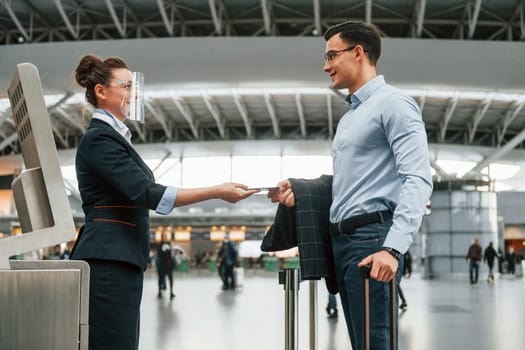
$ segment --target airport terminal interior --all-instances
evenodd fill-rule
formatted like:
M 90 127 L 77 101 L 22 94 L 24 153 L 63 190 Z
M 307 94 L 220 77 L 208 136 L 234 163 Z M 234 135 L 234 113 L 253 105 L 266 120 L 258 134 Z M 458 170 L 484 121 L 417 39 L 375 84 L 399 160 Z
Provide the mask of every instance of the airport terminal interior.
M 485 350 L 525 348 L 525 276 L 525 68 L 525 1 L 521 0 L 10 0 L 0 0 L 0 350 L 87 349 L 88 318 L 86 293 L 90 269 L 68 257 L 85 220 L 75 167 L 75 153 L 93 112 L 72 72 L 85 54 L 122 57 L 132 70 L 144 73 L 144 124 L 127 120 L 133 146 L 152 171 L 158 184 L 192 189 L 231 181 L 266 190 L 286 178 L 314 179 L 333 172 L 332 143 L 340 118 L 348 111 L 347 90 L 332 89 L 329 75 L 323 71 L 325 44 L 323 34 L 330 26 L 353 19 L 376 25 L 382 36 L 382 52 L 376 68 L 386 81 L 414 100 L 421 112 L 427 135 L 433 188 L 419 231 L 404 258 L 405 268 L 400 286 L 406 300 L 398 303 L 399 350 L 473 349 Z M 274 221 L 278 204 L 270 202 L 264 190 L 234 205 L 217 199 L 175 208 L 167 216 L 149 211 L 150 258 L 144 279 L 141 307 L 139 350 L 208 349 L 220 350 L 264 349 L 352 349 L 340 300 L 336 295 L 338 313 L 327 309 L 328 293 L 324 281 L 301 280 L 296 297 L 292 347 L 287 312 L 290 300 L 278 278 L 283 269 L 299 270 L 301 257 L 297 248 L 268 253 L 260 250 L 262 239 Z M 477 283 L 470 283 L 467 250 L 476 239 L 484 250 L 492 243 L 497 254 L 493 279 L 482 260 Z M 234 287 L 224 289 L 219 261 L 224 240 L 231 242 L 237 253 Z M 157 260 L 166 241 L 173 256 L 173 285 L 167 279 L 159 283 Z M 71 335 L 73 346 L 66 345 L 65 334 Z

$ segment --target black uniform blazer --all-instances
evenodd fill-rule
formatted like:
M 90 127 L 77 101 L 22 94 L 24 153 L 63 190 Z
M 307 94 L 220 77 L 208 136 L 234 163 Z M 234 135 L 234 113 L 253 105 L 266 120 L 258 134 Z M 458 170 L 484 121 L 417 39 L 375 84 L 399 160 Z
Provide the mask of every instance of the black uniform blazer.
M 156 209 L 166 187 L 155 183 L 153 173 L 126 139 L 103 120 L 92 119 L 89 127 L 79 144 L 76 156 L 76 170 L 85 218 L 85 224 L 79 235 L 71 259 L 98 259 L 124 261 L 145 269 L 149 258 L 149 209 Z

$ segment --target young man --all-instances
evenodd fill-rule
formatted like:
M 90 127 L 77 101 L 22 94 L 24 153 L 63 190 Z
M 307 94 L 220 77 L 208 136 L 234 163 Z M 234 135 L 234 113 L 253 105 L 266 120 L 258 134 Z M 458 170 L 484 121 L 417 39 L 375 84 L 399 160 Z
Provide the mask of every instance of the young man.
M 376 66 L 381 50 L 381 39 L 376 27 L 359 22 L 345 22 L 328 29 L 324 36 L 326 43 L 324 72 L 329 73 L 333 89 L 348 89 L 346 101 L 350 109 L 340 120 L 332 146 L 333 162 L 332 203 L 330 209 L 330 226 L 337 281 L 352 347 L 358 350 L 363 348 L 363 300 L 360 268 L 372 263 L 370 290 L 370 332 L 372 349 L 389 349 L 389 295 L 387 282 L 396 278 L 399 285 L 402 272 L 402 256 L 408 249 L 421 223 L 425 207 L 432 190 L 432 183 L 426 133 L 419 108 L 413 99 L 385 83 L 383 76 L 376 74 Z M 289 180 L 279 182 L 279 190 L 271 194 L 272 200 L 288 206 L 295 206 L 295 197 Z

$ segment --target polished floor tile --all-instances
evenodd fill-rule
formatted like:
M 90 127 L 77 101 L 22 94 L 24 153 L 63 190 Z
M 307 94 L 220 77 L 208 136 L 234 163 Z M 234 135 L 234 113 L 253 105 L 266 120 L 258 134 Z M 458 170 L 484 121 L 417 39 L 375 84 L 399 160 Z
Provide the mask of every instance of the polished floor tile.
M 206 270 L 175 274 L 175 299 L 169 301 L 169 292 L 165 291 L 162 299 L 157 298 L 157 276 L 151 272 L 146 273 L 141 313 L 141 327 L 140 350 L 187 350 L 200 349 L 227 350 L 249 350 L 284 349 L 284 290 L 277 280 L 277 273 L 246 270 L 242 291 L 222 291 L 219 276 Z M 478 285 L 470 285 L 465 274 L 465 279 L 423 280 L 417 275 L 402 281 L 402 287 L 408 301 L 408 309 L 399 316 L 399 348 L 409 350 L 465 349 L 488 350 L 525 348 L 525 336 L 522 329 L 525 324 L 525 279 L 498 278 L 493 286 L 481 280 Z M 318 350 L 351 349 L 342 313 L 338 320 L 327 319 L 325 311 L 328 293 L 321 281 L 318 286 Z M 308 281 L 300 284 L 299 305 L 299 349 L 309 349 Z

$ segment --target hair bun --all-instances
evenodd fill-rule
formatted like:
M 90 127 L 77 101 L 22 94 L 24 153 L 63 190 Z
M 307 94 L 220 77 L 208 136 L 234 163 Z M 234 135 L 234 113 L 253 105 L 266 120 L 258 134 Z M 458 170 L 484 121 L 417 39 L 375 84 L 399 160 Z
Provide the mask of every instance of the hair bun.
M 101 58 L 97 56 L 91 55 L 87 55 L 82 57 L 75 71 L 75 78 L 77 82 L 81 87 L 86 88 L 90 83 L 92 72 L 95 67 L 104 64 Z
M 81 87 L 85 88 L 86 101 L 95 107 L 98 107 L 97 97 L 95 92 L 95 88 L 98 83 L 107 87 L 112 77 L 112 70 L 114 69 L 123 68 L 128 69 L 126 64 L 120 57 L 110 57 L 105 60 L 95 55 L 87 55 L 82 57 L 77 67 L 74 72 L 76 81 Z

